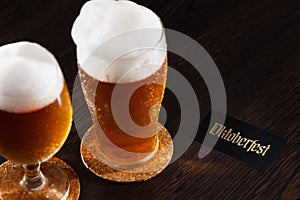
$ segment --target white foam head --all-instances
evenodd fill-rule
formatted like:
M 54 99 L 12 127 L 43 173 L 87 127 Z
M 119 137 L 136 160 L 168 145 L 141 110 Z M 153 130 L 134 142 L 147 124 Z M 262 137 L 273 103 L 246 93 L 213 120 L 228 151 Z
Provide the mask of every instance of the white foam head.
M 80 12 L 73 25 L 72 32 L 72 37 L 77 47 L 77 57 L 78 63 L 85 72 L 91 76 L 101 81 L 108 82 L 128 82 L 140 80 L 146 78 L 158 70 L 163 63 L 166 56 L 166 44 L 163 27 L 159 17 L 152 11 L 133 2 L 129 1 L 99 0 L 93 0 L 84 4 Z
M 63 76 L 58 63 L 52 54 L 40 45 L 28 42 L 18 42 L 16 43 L 8 44 L 0 47 L 0 110 L 16 113 L 22 113 L 32 111 L 46 106 L 53 102 L 58 98 L 63 89 L 64 81 Z

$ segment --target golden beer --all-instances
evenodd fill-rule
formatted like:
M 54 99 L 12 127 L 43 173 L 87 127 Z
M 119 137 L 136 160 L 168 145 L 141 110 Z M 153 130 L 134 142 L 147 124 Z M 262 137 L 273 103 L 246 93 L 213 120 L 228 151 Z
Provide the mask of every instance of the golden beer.
M 93 134 L 92 154 L 100 161 L 116 169 L 126 169 L 144 163 L 152 158 L 156 152 L 159 144 L 157 135 L 158 131 L 158 118 L 165 87 L 167 67 L 167 57 L 165 33 L 161 20 L 154 12 L 147 8 L 130 1 L 91 1 L 83 5 L 79 15 L 74 22 L 71 33 L 73 40 L 76 45 L 77 61 L 79 68 L 80 80 L 84 94 L 93 122 L 93 126 L 85 136 Z M 89 159 L 82 153 L 83 160 Z
M 126 83 L 111 83 L 99 81 L 96 79 L 90 76 L 79 66 L 79 73 L 84 94 L 94 122 L 99 124 L 101 128 L 94 128 L 98 139 L 100 151 L 105 160 L 109 163 L 124 165 L 124 163 L 131 164 L 135 164 L 147 157 L 151 156 L 155 153 L 158 144 L 157 133 L 158 118 L 166 82 L 167 68 L 167 57 L 159 70 L 154 73 L 145 79 L 134 82 Z M 129 112 L 132 119 L 136 125 L 143 127 L 152 123 L 149 129 L 147 129 L 134 136 L 123 131 L 117 124 L 113 115 L 111 101 L 113 91 L 116 86 L 125 93 L 130 91 L 133 88 L 137 88 L 133 93 L 129 101 Z M 122 94 L 118 97 L 121 102 L 122 100 Z M 96 91 L 92 88 L 96 84 Z M 96 94 L 92 95 L 94 91 Z M 150 137 L 144 137 L 150 135 Z
M 66 140 L 71 127 L 72 115 L 72 107 L 68 89 L 64 80 L 63 74 L 55 57 L 47 49 L 36 43 L 25 41 L 8 44 L 0 47 L 0 155 L 9 160 L 0 166 L 0 199 L 11 200 L 15 199 L 20 200 L 44 199 L 59 200 L 66 199 L 70 196 L 74 196 L 79 189 L 78 185 L 70 191 L 71 178 L 66 171 L 67 165 L 61 160 L 57 158 L 51 158 L 62 146 Z
M 41 162 L 53 156 L 61 147 L 67 138 L 71 126 L 72 116 L 72 109 L 67 87 L 65 84 L 63 90 L 59 96 L 60 97 L 50 104 L 42 108 L 35 110 L 31 110 L 27 112 L 17 113 L 9 112 L 0 110 L 0 155 L 16 163 L 31 164 Z

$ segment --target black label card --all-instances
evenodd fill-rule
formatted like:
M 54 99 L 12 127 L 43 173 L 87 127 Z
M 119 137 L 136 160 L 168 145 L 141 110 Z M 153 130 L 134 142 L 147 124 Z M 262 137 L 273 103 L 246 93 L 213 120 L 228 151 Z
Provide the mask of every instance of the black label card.
M 245 162 L 259 169 L 264 171 L 268 168 L 285 145 L 287 141 L 279 136 L 274 135 L 238 120 L 228 116 L 226 116 L 225 122 L 226 123 L 222 124 L 218 121 L 213 121 L 212 126 L 208 127 L 210 120 L 210 112 L 203 120 L 200 126 L 200 130 L 197 135 L 195 140 L 208 146 L 212 147 L 217 150 L 221 152 Z M 214 137 L 218 137 L 218 141 L 215 145 L 208 143 L 210 142 L 203 143 L 204 138 L 207 132 L 208 141 Z M 218 115 L 224 115 L 218 112 L 213 111 Z

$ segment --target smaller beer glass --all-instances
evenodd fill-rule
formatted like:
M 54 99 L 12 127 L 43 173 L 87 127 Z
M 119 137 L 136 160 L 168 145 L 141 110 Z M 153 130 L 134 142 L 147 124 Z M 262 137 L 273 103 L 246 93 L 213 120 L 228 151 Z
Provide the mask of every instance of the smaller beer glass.
M 9 160 L 0 166 L 0 199 L 8 200 L 13 199 L 23 200 L 42 199 L 60 200 L 65 199 L 70 195 L 70 184 L 68 176 L 63 169 L 52 163 L 45 161 L 53 156 L 62 146 L 66 140 L 71 127 L 72 117 L 72 108 L 68 90 L 62 73 L 56 60 L 53 55 L 44 48 L 37 44 L 28 42 L 19 42 L 5 45 L 0 48 L 0 155 Z

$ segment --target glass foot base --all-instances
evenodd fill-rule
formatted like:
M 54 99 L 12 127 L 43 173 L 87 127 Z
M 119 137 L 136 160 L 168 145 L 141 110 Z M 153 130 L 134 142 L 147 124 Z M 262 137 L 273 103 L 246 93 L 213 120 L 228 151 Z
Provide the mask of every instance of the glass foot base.
M 46 183 L 41 190 L 37 191 L 28 191 L 27 189 L 20 185 L 20 181 L 21 181 L 24 175 L 24 170 L 21 164 L 15 164 L 9 161 L 3 163 L 0 167 L 0 200 L 47 200 L 51 199 L 52 200 L 57 199 L 64 200 L 78 200 L 80 192 L 80 185 L 79 180 L 76 174 L 71 167 L 58 158 L 52 158 L 47 161 L 41 164 L 41 170 L 44 175 L 46 179 Z
M 168 131 L 161 125 L 158 126 L 161 126 L 159 133 L 158 132 L 159 144 L 158 149 L 154 156 L 150 160 L 129 170 L 124 171 L 115 169 L 107 165 L 100 160 L 96 158 L 95 153 L 95 144 L 96 138 L 93 126 L 87 131 L 82 139 L 81 148 L 81 155 L 83 162 L 88 169 L 98 176 L 105 179 L 116 182 L 133 182 L 144 181 L 149 179 L 159 174 L 162 170 L 166 168 L 170 161 L 172 157 L 173 151 L 173 146 L 172 139 Z

